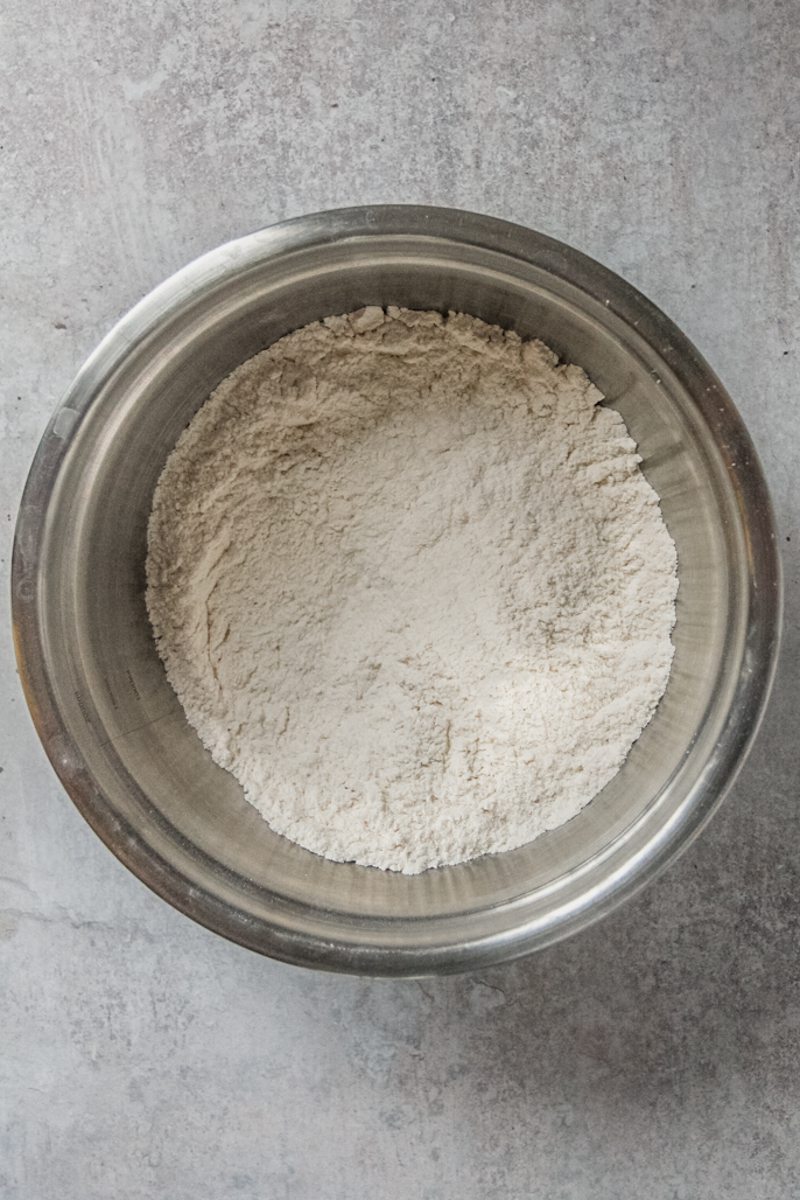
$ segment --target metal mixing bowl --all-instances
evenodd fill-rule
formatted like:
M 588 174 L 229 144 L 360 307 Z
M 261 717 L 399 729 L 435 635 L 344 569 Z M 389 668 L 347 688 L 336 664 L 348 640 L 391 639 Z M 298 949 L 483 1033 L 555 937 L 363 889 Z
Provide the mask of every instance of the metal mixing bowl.
M 398 975 L 462 970 L 523 954 L 587 925 L 651 878 L 695 835 L 724 795 L 755 733 L 771 682 L 780 625 L 780 576 L 769 497 L 751 442 L 729 397 L 695 349 L 666 317 L 625 282 L 569 247 L 523 228 L 463 212 L 417 207 L 374 207 L 315 214 L 258 232 L 209 252 L 155 290 L 116 326 L 86 363 L 48 427 L 36 454 L 19 513 L 13 568 L 13 610 L 21 678 L 39 735 L 64 786 L 88 822 L 121 860 L 157 893 L 202 924 L 255 950 L 296 963 L 353 972 Z M 213 764 L 183 715 L 157 656 L 144 606 L 145 533 L 155 482 L 182 429 L 215 385 L 237 365 L 290 330 L 327 315 L 387 302 L 423 309 L 459 310 L 546 341 L 565 359 L 582 365 L 629 425 L 678 548 L 680 580 L 674 666 L 665 698 L 619 774 L 577 818 L 519 850 L 409 877 L 324 860 L 274 834 L 245 800 L 235 779 Z

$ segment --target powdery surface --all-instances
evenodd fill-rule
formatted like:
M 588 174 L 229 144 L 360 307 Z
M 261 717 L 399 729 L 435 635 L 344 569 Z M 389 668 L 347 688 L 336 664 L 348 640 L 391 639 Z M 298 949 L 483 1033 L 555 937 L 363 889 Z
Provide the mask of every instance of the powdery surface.
M 560 366 L 549 349 L 465 316 L 370 308 L 307 327 L 280 340 L 223 381 L 183 434 L 158 483 L 149 530 L 147 603 L 160 654 L 189 720 L 217 762 L 238 778 L 248 798 L 274 829 L 320 855 L 411 873 L 518 846 L 573 817 L 616 773 L 662 696 L 670 671 L 677 577 L 675 549 L 623 421 L 577 366 Z

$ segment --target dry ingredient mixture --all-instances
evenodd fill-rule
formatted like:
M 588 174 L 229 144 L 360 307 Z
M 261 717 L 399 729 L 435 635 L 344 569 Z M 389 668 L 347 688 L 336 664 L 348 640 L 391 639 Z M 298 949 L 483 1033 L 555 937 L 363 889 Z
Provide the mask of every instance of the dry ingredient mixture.
M 669 678 L 677 581 L 675 548 L 624 424 L 577 365 L 561 365 L 547 347 L 466 316 L 372 307 L 308 326 L 279 340 L 226 378 L 184 431 L 158 483 L 149 529 L 147 603 L 160 654 L 184 711 L 215 759 L 242 783 L 246 796 L 275 830 L 322 856 L 411 873 L 518 846 L 573 817 L 614 775 L 654 711 Z

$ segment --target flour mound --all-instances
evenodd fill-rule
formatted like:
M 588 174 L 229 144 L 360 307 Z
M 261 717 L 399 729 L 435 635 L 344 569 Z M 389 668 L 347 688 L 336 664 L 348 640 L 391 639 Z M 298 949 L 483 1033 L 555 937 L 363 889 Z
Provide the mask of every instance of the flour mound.
M 369 308 L 292 332 L 232 373 L 201 408 L 171 454 L 156 489 L 149 529 L 147 604 L 160 655 L 187 716 L 218 764 L 231 771 L 273 829 L 321 856 L 410 873 L 516 847 L 571 819 L 613 777 L 656 708 L 670 673 L 677 584 L 675 548 L 621 416 L 598 403 L 603 398 L 578 366 L 560 364 L 548 348 L 465 315 Z

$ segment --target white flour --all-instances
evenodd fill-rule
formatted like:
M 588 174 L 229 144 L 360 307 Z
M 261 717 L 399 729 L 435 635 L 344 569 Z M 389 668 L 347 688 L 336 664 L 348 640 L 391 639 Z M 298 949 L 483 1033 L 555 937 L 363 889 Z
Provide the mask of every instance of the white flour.
M 670 671 L 677 576 L 675 549 L 623 421 L 577 366 L 559 366 L 549 349 L 465 316 L 370 308 L 305 327 L 246 363 L 221 384 L 184 432 L 158 483 L 149 530 L 147 605 L 168 676 L 191 722 L 217 762 L 237 776 L 248 798 L 274 829 L 320 855 L 411 873 L 518 846 L 573 817 L 615 774 L 657 705 Z

